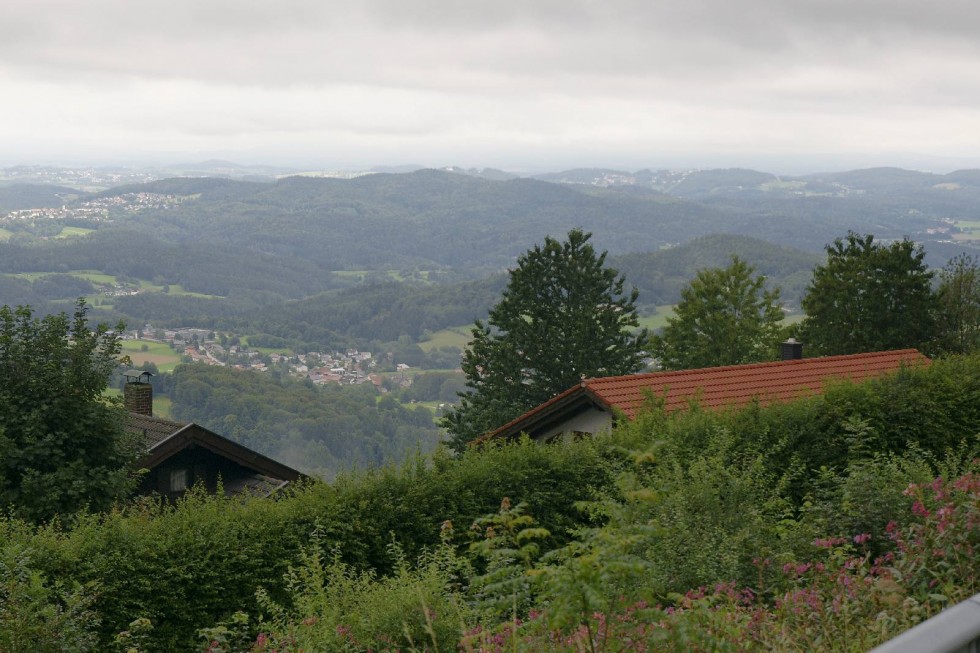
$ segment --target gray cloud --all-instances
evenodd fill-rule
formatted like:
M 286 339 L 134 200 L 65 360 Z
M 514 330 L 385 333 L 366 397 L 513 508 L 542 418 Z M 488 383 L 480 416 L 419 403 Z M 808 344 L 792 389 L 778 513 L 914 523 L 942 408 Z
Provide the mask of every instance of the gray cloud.
M 532 0 L 479 3 L 454 0 L 362 0 L 350 3 L 172 0 L 168 2 L 6 0 L 0 4 L 0 92 L 43 108 L 0 108 L 0 138 L 23 147 L 33 138 L 69 137 L 84 148 L 103 142 L 158 144 L 154 130 L 168 135 L 163 143 L 243 147 L 297 137 L 317 143 L 338 139 L 384 149 L 382 140 L 438 141 L 437 148 L 465 152 L 465 142 L 582 149 L 605 145 L 614 153 L 636 147 L 808 149 L 816 146 L 878 150 L 918 147 L 944 152 L 977 150 L 980 135 L 969 114 L 980 100 L 980 7 L 971 1 L 871 0 L 690 0 L 684 3 L 629 0 Z M 67 125 L 86 130 L 86 137 L 65 135 Z

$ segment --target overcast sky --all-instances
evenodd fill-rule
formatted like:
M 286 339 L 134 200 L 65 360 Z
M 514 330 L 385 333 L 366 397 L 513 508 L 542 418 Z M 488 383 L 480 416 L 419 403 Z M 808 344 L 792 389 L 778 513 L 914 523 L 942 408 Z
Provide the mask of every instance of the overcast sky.
M 54 163 L 67 160 L 175 161 L 217 156 L 245 163 L 271 162 L 337 168 L 409 163 L 535 170 L 582 166 L 636 168 L 678 165 L 763 165 L 787 160 L 818 169 L 842 162 L 943 168 L 980 164 L 980 4 L 975 0 L 481 0 L 218 1 L 214 0 L 0 0 L 0 163 Z

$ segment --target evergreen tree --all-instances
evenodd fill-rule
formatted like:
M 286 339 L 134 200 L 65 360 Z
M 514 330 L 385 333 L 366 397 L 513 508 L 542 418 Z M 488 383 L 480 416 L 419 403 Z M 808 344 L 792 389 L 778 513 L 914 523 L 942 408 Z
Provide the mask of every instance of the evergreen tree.
M 734 255 L 730 267 L 702 269 L 681 293 L 682 298 L 662 335 L 654 337 L 653 352 L 664 369 L 673 370 L 750 363 L 774 359 L 783 315 L 779 303 L 779 289 L 765 290 L 765 277 L 753 277 L 754 269 Z
M 459 450 L 473 439 L 505 423 L 579 382 L 582 378 L 629 374 L 642 369 L 648 335 L 645 329 L 635 333 L 638 323 L 635 305 L 638 291 L 624 292 L 625 279 L 604 265 L 606 252 L 597 255 L 589 241 L 592 235 L 577 229 L 570 232 L 565 243 L 547 237 L 543 246 L 536 245 L 520 257 L 499 303 L 491 309 L 487 322 L 477 321 L 472 331 L 472 340 L 464 354 L 462 365 L 471 393 L 461 395 L 460 403 L 445 415 L 442 422 L 452 436 L 452 444 Z
M 117 334 L 101 324 L 93 333 L 87 321 L 85 301 L 79 300 L 72 318 L 64 313 L 37 319 L 29 307 L 0 307 L 0 506 L 19 516 L 38 522 L 59 515 L 67 516 L 83 508 L 104 509 L 131 488 L 127 465 L 137 453 L 135 440 L 124 432 L 122 407 L 102 397 L 120 350 Z
M 940 282 L 937 294 L 939 309 L 939 350 L 950 353 L 964 353 L 980 348 L 980 268 L 976 257 L 962 254 L 949 261 L 940 273 Z
M 806 316 L 801 328 L 803 339 L 812 352 L 824 355 L 849 354 L 925 346 L 935 335 L 935 297 L 931 289 L 932 274 L 923 262 L 924 251 L 907 238 L 887 245 L 875 242 L 873 236 L 849 232 L 846 238 L 836 240 L 826 247 L 828 259 L 826 264 L 815 268 L 812 280 L 802 301 L 802 306 Z

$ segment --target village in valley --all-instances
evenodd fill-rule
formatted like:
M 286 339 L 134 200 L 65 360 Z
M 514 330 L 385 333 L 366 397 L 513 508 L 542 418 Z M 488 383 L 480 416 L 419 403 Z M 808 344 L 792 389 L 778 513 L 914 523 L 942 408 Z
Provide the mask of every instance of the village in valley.
M 268 348 L 249 347 L 237 336 L 201 328 L 156 329 L 148 323 L 143 328 L 130 330 L 123 334 L 124 349 L 134 361 L 153 361 L 148 342 L 167 346 L 184 362 L 193 362 L 216 366 L 226 366 L 266 373 L 273 372 L 309 380 L 315 384 L 358 385 L 371 382 L 382 392 L 388 391 L 383 382 L 388 378 L 401 387 L 411 385 L 413 368 L 403 363 L 392 363 L 392 353 L 386 352 L 376 357 L 370 352 L 349 349 L 345 351 L 294 353 L 284 350 L 275 351 Z

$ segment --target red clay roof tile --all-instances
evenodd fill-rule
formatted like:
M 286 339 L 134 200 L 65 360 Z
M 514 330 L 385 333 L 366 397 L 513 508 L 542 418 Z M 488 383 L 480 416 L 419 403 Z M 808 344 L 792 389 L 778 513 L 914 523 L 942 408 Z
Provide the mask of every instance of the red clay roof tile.
M 704 408 L 719 408 L 744 405 L 757 398 L 763 404 L 787 401 L 820 393 L 827 380 L 858 382 L 898 371 L 900 367 L 927 364 L 929 359 L 913 348 L 881 352 L 812 358 L 700 369 L 587 379 L 496 430 L 489 437 L 517 434 L 540 416 L 553 410 L 561 410 L 559 405 L 579 394 L 587 394 L 606 409 L 618 410 L 632 420 L 651 394 L 664 398 L 667 411 L 685 408 L 694 399 Z

